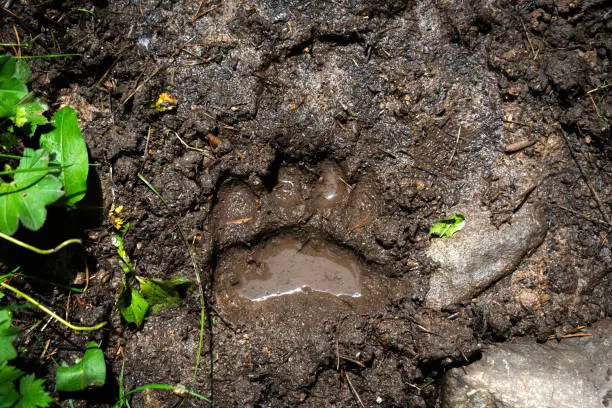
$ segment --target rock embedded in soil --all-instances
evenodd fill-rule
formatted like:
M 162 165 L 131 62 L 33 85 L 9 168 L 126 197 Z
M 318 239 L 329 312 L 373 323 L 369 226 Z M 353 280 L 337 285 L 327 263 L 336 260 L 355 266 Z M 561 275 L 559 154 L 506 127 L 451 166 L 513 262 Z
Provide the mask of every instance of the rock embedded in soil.
M 435 239 L 427 251 L 428 258 L 439 264 L 439 267 L 433 274 L 430 280 L 430 289 L 426 296 L 426 306 L 439 310 L 467 301 L 478 295 L 518 266 L 524 257 L 543 242 L 547 229 L 543 213 L 536 205 L 527 204 L 516 213 L 509 222 L 497 229 L 490 222 L 489 213 L 473 207 L 460 211 L 466 215 L 466 227 L 452 237 Z
M 558 343 L 536 344 L 530 340 L 515 344 L 508 343 L 484 352 L 483 359 L 467 367 L 451 369 L 444 378 L 441 399 L 443 408 L 482 408 L 505 407 L 542 408 L 553 407 L 606 407 L 612 402 L 612 349 L 610 341 L 612 333 L 612 324 L 608 319 L 587 330 L 594 336 L 577 338 L 565 339 Z

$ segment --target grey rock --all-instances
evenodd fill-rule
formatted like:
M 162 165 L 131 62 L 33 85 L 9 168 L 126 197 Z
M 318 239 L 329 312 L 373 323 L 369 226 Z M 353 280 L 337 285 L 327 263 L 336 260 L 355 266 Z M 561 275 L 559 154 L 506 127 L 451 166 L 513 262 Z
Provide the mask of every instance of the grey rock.
M 440 310 L 470 299 L 479 294 L 500 279 L 513 271 L 527 254 L 543 242 L 547 229 L 545 218 L 542 212 L 537 206 L 529 204 L 514 214 L 509 223 L 503 225 L 498 229 L 490 223 L 489 213 L 476 208 L 460 208 L 454 211 L 463 213 L 466 218 L 465 228 L 451 237 L 435 239 L 427 250 L 427 255 L 441 266 L 435 271 L 430 280 L 430 288 L 426 298 L 426 304 L 429 308 Z
M 550 408 L 581 407 L 585 408 L 608 407 L 612 402 L 612 322 L 607 319 L 588 329 L 594 336 L 566 339 L 558 343 L 537 344 L 533 342 L 508 343 L 484 352 L 483 359 L 464 368 L 454 368 L 447 373 L 443 381 L 441 404 L 442 408 L 507 408 L 511 407 L 532 408 Z

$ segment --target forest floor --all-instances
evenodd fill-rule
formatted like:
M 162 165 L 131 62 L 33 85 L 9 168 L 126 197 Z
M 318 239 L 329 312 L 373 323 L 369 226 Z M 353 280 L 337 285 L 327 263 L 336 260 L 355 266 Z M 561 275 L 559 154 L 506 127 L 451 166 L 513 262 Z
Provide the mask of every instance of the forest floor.
M 24 361 L 52 383 L 55 371 L 46 351 L 56 349 L 55 360 L 65 360 L 91 340 L 101 342 L 110 372 L 105 388 L 69 396 L 77 407 L 109 407 L 118 399 L 120 372 L 126 391 L 148 383 L 180 384 L 210 398 L 220 407 L 437 406 L 443 372 L 479 359 L 483 345 L 527 336 L 542 342 L 610 316 L 612 173 L 610 66 L 612 10 L 608 2 L 596 0 L 375 1 L 371 0 L 304 1 L 119 0 L 115 1 L 32 2 L 14 1 L 0 9 L 0 42 L 37 40 L 21 53 L 31 55 L 78 53 L 80 57 L 32 59 L 33 90 L 54 105 L 68 104 L 76 109 L 94 168 L 86 201 L 78 211 L 52 213 L 40 234 L 21 232 L 18 237 L 51 248 L 64 238 L 83 237 L 84 248 L 72 247 L 52 257 L 36 257 L 3 244 L 3 270 L 17 267 L 49 282 L 78 285 L 87 269 L 88 291 L 75 295 L 53 284 L 23 278 L 14 283 L 69 320 L 82 324 L 109 323 L 102 331 L 77 334 L 54 322 L 19 337 Z M 153 312 L 140 329 L 122 322 L 116 306 L 124 275 L 113 239 L 116 217 L 131 223 L 123 239 L 137 276 L 151 278 L 187 277 L 197 288 L 186 293 L 183 307 Z M 504 233 L 511 245 L 480 238 L 482 255 L 464 260 L 474 270 L 498 268 L 488 281 L 454 282 L 450 290 L 437 278 L 440 266 L 432 247 L 460 236 L 478 237 L 483 230 Z M 288 291 L 308 261 L 321 274 L 301 293 L 265 298 L 277 289 L 262 286 L 261 266 L 278 262 Z M 181 396 L 160 389 L 134 394 L 133 407 L 170 407 L 181 402 Z M 465 215 L 466 229 L 449 238 L 432 238 L 427 232 L 434 222 L 458 212 Z M 201 325 L 201 299 L 194 268 L 199 271 L 206 309 L 202 359 L 193 383 Z M 16 321 L 24 330 L 43 317 L 35 308 L 16 311 Z M 153 106 L 164 91 L 176 98 L 176 108 L 161 112 Z M 326 276 L 328 265 L 342 265 L 345 276 Z M 516 220 L 536 220 L 528 233 Z M 189 398 L 182 406 L 205 406 L 201 400 Z M 143 180 L 163 196 L 165 204 Z

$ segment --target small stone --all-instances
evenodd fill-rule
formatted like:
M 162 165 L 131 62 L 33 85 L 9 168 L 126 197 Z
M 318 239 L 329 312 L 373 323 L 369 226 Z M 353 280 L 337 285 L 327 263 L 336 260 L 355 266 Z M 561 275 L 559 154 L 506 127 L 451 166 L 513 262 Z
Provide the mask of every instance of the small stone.
M 538 295 L 535 291 L 531 290 L 524 290 L 518 295 L 518 300 L 522 307 L 528 310 L 538 310 L 540 307 L 540 300 Z
M 429 291 L 426 296 L 426 306 L 438 310 L 467 301 L 477 296 L 515 268 L 529 251 L 541 244 L 546 234 L 547 226 L 542 211 L 533 205 L 526 205 L 514 215 L 510 223 L 504 225 L 498 229 L 490 223 L 490 214 L 474 207 L 468 208 L 456 208 L 457 212 L 466 213 L 466 227 L 450 239 L 438 239 L 433 241 L 427 252 L 428 257 L 441 266 L 431 277 Z

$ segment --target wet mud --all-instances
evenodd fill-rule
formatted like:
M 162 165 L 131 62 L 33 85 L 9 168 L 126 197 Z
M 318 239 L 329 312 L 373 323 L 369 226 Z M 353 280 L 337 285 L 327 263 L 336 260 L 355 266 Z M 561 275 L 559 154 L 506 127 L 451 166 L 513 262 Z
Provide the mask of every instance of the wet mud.
M 211 397 L 219 407 L 355 406 L 438 407 L 443 373 L 478 360 L 486 344 L 524 338 L 537 342 L 557 338 L 575 327 L 608 318 L 612 253 L 608 236 L 612 214 L 609 74 L 611 7 L 604 1 L 340 1 L 122 1 L 79 1 L 69 10 L 57 1 L 34 6 L 13 2 L 10 12 L 1 11 L 0 43 L 14 41 L 13 23 L 25 39 L 43 33 L 28 51 L 35 55 L 75 51 L 81 58 L 32 60 L 33 89 L 52 103 L 70 103 L 77 111 L 97 174 L 98 196 L 87 197 L 98 218 L 74 226 L 85 239 L 84 252 L 60 263 L 44 261 L 51 274 L 68 283 L 88 264 L 89 288 L 77 298 L 51 286 L 32 286 L 48 305 L 60 311 L 69 306 L 71 320 L 86 324 L 107 320 L 108 328 L 89 337 L 55 327 L 53 333 L 30 333 L 31 354 L 24 358 L 52 380 L 55 368 L 37 358 L 50 338 L 60 360 L 91 339 L 101 342 L 112 374 L 103 400 L 85 396 L 74 403 L 80 407 L 111 407 L 121 370 L 126 390 L 148 383 L 191 384 L 198 347 L 200 320 L 198 289 L 188 293 L 183 308 L 157 311 L 139 330 L 120 321 L 115 302 L 121 287 L 122 271 L 111 238 L 110 207 L 122 205 L 130 227 L 124 243 L 138 275 L 150 278 L 188 277 L 196 283 L 193 263 L 177 222 L 194 252 L 207 307 L 203 357 L 192 390 Z M 458 211 L 465 215 L 466 228 L 452 237 L 433 238 L 427 233 L 431 224 Z M 156 390 L 133 395 L 132 407 L 169 407 L 180 403 L 181 396 Z M 160 93 L 171 92 L 179 102 L 175 110 L 161 113 L 152 108 Z M 38 321 L 35 311 L 23 311 L 23 322 Z M 155 187 L 167 204 L 142 182 L 139 173 Z M 203 406 L 203 402 L 189 398 L 183 407 Z
M 360 280 L 361 271 L 355 256 L 343 252 L 332 244 L 309 237 L 304 242 L 290 236 L 283 236 L 268 239 L 260 249 L 249 250 L 250 254 L 246 264 L 240 264 L 233 266 L 236 270 L 228 270 L 222 266 L 215 270 L 217 280 L 228 279 L 220 276 L 228 274 L 233 277 L 229 278 L 231 286 L 236 286 L 236 295 L 255 301 L 261 301 L 277 296 L 281 296 L 309 290 L 327 293 L 338 296 L 361 297 Z

